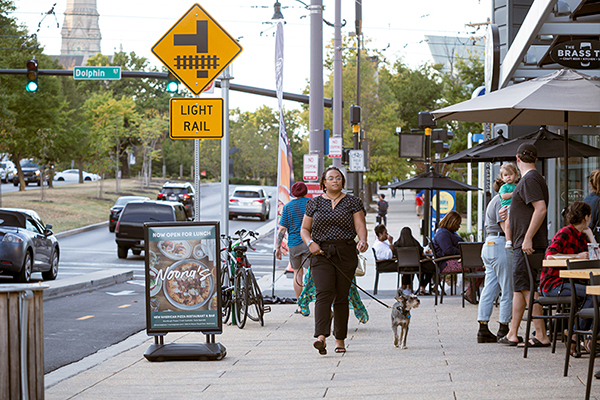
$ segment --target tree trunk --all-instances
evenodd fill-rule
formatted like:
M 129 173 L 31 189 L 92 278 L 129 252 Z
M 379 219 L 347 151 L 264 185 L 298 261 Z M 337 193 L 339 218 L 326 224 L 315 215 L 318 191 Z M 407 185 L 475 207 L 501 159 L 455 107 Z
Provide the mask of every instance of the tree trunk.
M 84 182 L 83 177 L 83 161 L 81 157 L 77 159 L 77 163 L 79 171 L 79 183 L 81 184 Z

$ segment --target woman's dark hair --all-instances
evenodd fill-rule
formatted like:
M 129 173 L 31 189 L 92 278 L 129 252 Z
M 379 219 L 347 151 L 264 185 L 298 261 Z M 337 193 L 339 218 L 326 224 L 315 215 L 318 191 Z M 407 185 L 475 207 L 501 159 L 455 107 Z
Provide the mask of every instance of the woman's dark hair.
M 343 172 L 338 168 L 334 166 L 331 166 L 326 169 L 325 170 L 322 175 L 319 184 L 322 191 L 326 192 L 325 184 L 326 176 L 329 171 L 334 170 L 339 172 L 342 178 L 342 190 L 343 188 L 344 190 L 346 181 Z
M 461 222 L 461 218 L 459 213 L 453 210 L 452 210 L 440 221 L 439 226 L 440 228 L 444 228 L 450 230 L 451 232 L 455 232 L 460 228 Z
M 598 169 L 591 172 L 589 181 L 593 192 L 597 194 L 598 195 L 600 195 L 600 169 Z
M 420 247 L 420 245 L 416 239 L 412 236 L 412 232 L 410 228 L 409 227 L 405 227 L 401 229 L 400 234 L 398 239 L 394 244 L 394 246 L 399 247 Z
M 568 224 L 575 225 L 581 223 L 585 218 L 587 216 L 591 215 L 591 207 L 588 203 L 581 201 L 576 201 L 569 205 L 566 215 L 566 219 Z

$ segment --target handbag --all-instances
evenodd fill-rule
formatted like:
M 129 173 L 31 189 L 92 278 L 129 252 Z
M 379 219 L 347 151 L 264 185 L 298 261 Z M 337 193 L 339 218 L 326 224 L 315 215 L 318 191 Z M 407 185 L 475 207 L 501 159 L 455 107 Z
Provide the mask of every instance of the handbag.
M 364 276 L 366 273 L 366 259 L 363 255 L 359 254 L 358 255 L 358 262 L 357 267 L 355 271 L 355 276 Z

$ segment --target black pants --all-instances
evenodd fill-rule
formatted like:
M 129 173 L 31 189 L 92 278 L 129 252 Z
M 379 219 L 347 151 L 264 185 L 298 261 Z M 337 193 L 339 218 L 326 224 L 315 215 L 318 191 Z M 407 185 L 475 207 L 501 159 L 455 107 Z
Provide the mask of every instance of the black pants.
M 322 335 L 326 337 L 330 336 L 331 324 L 331 308 L 333 304 L 334 324 L 334 334 L 336 339 L 343 340 L 347 337 L 349 310 L 349 303 L 348 298 L 351 280 L 354 276 L 358 261 L 355 241 L 330 241 L 319 243 L 325 255 L 311 255 L 311 268 L 316 290 L 315 315 L 315 337 Z

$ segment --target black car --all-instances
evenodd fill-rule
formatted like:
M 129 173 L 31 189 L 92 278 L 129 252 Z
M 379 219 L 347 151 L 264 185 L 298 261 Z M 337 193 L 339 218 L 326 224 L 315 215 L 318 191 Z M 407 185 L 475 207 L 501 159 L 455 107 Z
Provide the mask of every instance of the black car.
M 147 197 L 137 196 L 121 196 L 116 200 L 115 204 L 111 207 L 110 211 L 109 222 L 109 231 L 114 232 L 118 220 L 121 212 L 124 207 L 128 203 L 132 201 L 140 201 L 151 200 Z
M 26 186 L 30 183 L 37 183 L 38 186 L 41 186 L 41 170 L 39 166 L 34 162 L 28 159 L 24 159 L 20 161 L 21 170 L 22 170 Z M 13 179 L 14 186 L 19 186 L 19 177 L 17 173 Z
M 195 191 L 193 186 L 189 183 L 176 183 L 166 182 L 163 186 L 157 197 L 157 200 L 178 201 L 184 205 L 188 217 L 193 217 L 194 213 L 194 209 Z
M 164 222 L 189 221 L 183 205 L 177 202 L 165 201 L 134 201 L 127 204 L 123 209 L 116 226 L 116 241 L 118 248 L 118 258 L 127 258 L 128 250 L 131 249 L 134 255 L 140 255 L 142 250 L 145 248 L 144 241 L 144 222 Z
M 0 208 L 0 274 L 10 274 L 19 282 L 28 283 L 33 272 L 42 272 L 43 280 L 54 280 L 57 276 L 60 251 L 58 242 L 51 229 L 53 225 L 44 225 L 40 217 L 35 211 L 27 209 Z

